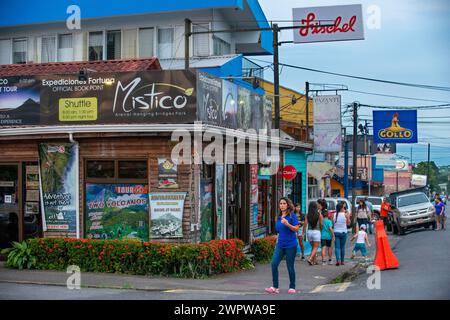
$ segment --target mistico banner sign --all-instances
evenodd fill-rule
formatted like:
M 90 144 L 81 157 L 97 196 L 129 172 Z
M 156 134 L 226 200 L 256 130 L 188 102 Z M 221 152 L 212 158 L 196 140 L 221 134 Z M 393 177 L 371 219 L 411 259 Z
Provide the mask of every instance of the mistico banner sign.
M 361 5 L 342 5 L 338 6 L 313 7 L 305 8 L 293 8 L 293 18 L 295 26 L 302 26 L 308 28 L 302 28 L 294 29 L 294 43 L 324 42 L 329 41 L 360 40 L 364 40 L 364 31 Z

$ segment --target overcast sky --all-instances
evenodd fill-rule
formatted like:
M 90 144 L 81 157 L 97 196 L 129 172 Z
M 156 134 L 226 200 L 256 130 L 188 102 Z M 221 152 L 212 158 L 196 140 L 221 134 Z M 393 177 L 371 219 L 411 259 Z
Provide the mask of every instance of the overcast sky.
M 280 47 L 280 62 L 311 68 L 366 77 L 403 82 L 450 87 L 450 45 L 448 33 L 450 29 L 450 0 L 407 0 L 351 1 L 341 0 L 337 1 L 267 0 L 258 0 L 268 20 L 292 20 L 292 8 L 352 4 L 362 4 L 365 29 L 365 40 L 319 43 L 295 44 L 285 44 Z M 410 106 L 435 105 L 450 102 L 450 92 L 421 89 L 365 81 L 328 75 L 306 71 L 281 68 L 280 83 L 304 93 L 306 80 L 312 83 L 345 84 L 351 90 L 431 100 L 437 101 L 419 101 L 378 96 L 342 91 L 342 102 L 347 103 L 355 101 L 371 105 Z M 431 160 L 440 165 L 450 165 L 450 109 L 418 111 L 419 122 L 418 126 L 419 144 L 398 144 L 397 150 L 399 154 L 410 157 L 411 146 L 413 151 L 413 163 L 427 160 L 427 143 L 431 142 Z M 367 22 L 371 15 L 367 9 L 372 5 L 376 5 L 380 10 L 380 30 L 368 27 Z M 292 41 L 293 31 L 281 31 L 280 41 Z M 363 119 L 372 119 L 372 109 L 361 108 L 360 113 Z M 271 56 L 257 57 L 257 59 L 271 61 Z M 351 125 L 351 118 L 344 118 L 346 127 Z M 264 75 L 269 79 L 273 79 L 273 73 L 269 71 Z M 290 23 L 278 21 L 279 25 L 290 25 Z

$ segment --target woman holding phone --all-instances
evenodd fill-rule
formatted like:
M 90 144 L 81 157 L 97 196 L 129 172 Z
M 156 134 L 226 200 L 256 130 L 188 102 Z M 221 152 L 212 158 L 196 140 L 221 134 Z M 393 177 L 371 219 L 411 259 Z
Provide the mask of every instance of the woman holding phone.
M 290 294 L 296 294 L 295 285 L 296 278 L 294 265 L 297 249 L 297 233 L 299 229 L 299 222 L 295 213 L 292 201 L 286 198 L 281 198 L 279 202 L 279 213 L 275 228 L 278 234 L 278 238 L 271 264 L 272 270 L 272 274 L 273 286 L 265 289 L 266 292 L 271 293 L 279 293 L 278 267 L 282 259 L 286 256 L 286 262 L 289 275 L 290 284 L 288 292 Z

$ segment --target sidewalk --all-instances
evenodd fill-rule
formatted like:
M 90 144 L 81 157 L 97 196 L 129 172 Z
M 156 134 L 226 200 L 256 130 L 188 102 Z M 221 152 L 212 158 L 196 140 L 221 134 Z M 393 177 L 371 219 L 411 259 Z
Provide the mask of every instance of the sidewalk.
M 207 279 L 188 279 L 161 277 L 157 277 L 81 272 L 81 287 L 128 289 L 155 291 L 182 290 L 196 290 L 225 291 L 257 294 L 255 293 L 263 293 L 265 287 L 271 286 L 271 264 L 256 264 L 255 269 L 234 273 L 217 275 Z M 302 261 L 297 256 L 296 263 L 297 288 L 301 293 L 310 292 L 320 285 L 329 284 L 332 280 L 356 267 L 359 259 L 351 260 L 350 256 L 355 242 L 347 241 L 345 266 L 325 265 L 310 266 L 306 261 Z M 0 262 L 0 282 L 66 286 L 66 281 L 70 275 L 64 272 L 32 270 L 18 270 L 6 268 L 4 262 Z M 281 290 L 287 290 L 289 282 L 285 261 L 279 265 L 280 285 Z M 389 236 L 391 247 L 396 245 L 398 237 Z M 373 258 L 375 251 L 374 245 L 369 250 L 369 258 Z M 374 244 L 373 235 L 370 235 L 370 242 Z M 321 257 L 317 260 L 321 262 Z

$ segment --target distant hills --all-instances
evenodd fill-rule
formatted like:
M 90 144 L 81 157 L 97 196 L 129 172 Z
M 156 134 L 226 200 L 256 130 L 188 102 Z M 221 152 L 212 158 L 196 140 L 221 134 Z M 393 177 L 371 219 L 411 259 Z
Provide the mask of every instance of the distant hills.
M 22 117 L 28 115 L 35 115 L 39 114 L 40 110 L 40 104 L 32 99 L 30 98 L 29 98 L 20 106 L 16 108 L 12 108 L 0 109 L 1 112 L 7 112 L 12 115 Z
M 171 213 L 167 213 L 158 218 L 158 220 L 163 220 L 175 222 L 181 222 L 181 220 L 172 214 Z

